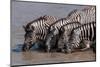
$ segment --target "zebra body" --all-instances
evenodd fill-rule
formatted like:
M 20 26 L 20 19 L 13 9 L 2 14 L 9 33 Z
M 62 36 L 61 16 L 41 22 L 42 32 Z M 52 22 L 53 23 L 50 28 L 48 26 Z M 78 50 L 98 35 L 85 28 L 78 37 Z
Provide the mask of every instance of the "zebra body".
M 63 18 L 62 18 L 58 20 L 54 23 L 50 25 L 50 28 L 48 36 L 46 37 L 46 41 L 47 51 L 49 52 L 51 48 L 52 43 L 50 42 L 53 42 L 55 39 L 55 44 L 53 43 L 55 46 L 56 44 L 57 39 L 58 41 L 59 36 L 58 35 L 62 32 L 59 32 L 61 27 L 69 23 L 72 23 L 73 21 L 78 22 L 80 20 L 76 19 L 76 16 L 80 16 L 80 11 L 79 11 L 76 9 L 75 9 L 69 13 L 68 16 L 69 17 Z
M 85 8 L 80 11 L 84 12 L 82 13 L 82 17 L 83 17 L 81 21 L 83 24 L 86 23 L 92 22 L 96 22 L 96 7 L 95 6 L 92 6 Z
M 75 9 L 69 13 L 68 16 L 66 18 L 63 18 L 56 21 L 54 24 L 51 24 L 51 26 L 50 26 L 50 33 L 49 33 L 49 36 L 47 37 L 46 44 L 47 46 L 50 46 L 51 45 L 50 42 L 53 42 L 49 40 L 53 40 L 52 38 L 54 38 L 54 39 L 56 38 L 57 39 L 57 37 L 54 37 L 58 35 L 60 32 L 59 31 L 62 26 L 68 24 L 68 23 L 72 23 L 72 22 L 78 22 L 82 24 L 89 23 L 89 22 L 93 22 L 93 21 L 95 22 L 95 7 L 89 7 L 89 8 L 85 8 L 81 10 L 77 10 L 77 9 Z M 50 47 L 49 47 L 50 50 Z M 87 19 L 88 18 L 88 19 Z M 52 33 L 52 34 L 51 33 Z M 51 35 L 50 35 L 51 34 Z M 53 35 L 53 36 L 52 36 Z
M 62 52 L 64 48 L 64 44 L 67 43 L 70 37 L 71 31 L 75 28 L 80 26 L 82 25 L 78 22 L 72 22 L 74 23 L 69 23 L 61 27 L 60 32 L 62 32 L 60 35 L 58 42 L 58 50 L 59 48 Z
M 62 18 L 58 20 L 54 23 L 50 25 L 50 29 L 51 33 L 53 31 L 54 36 L 55 35 L 59 33 L 59 31 L 58 31 L 61 27 L 62 26 L 68 23 L 74 22 L 78 22 L 82 24 L 88 23 L 91 22 L 96 22 L 95 18 L 96 10 L 95 12 L 96 7 L 94 6 L 90 6 L 90 7 L 82 9 L 82 10 L 75 9 L 69 13 L 67 17 L 66 18 Z M 55 32 L 54 30 L 55 28 Z
M 83 50 L 87 50 L 86 49 L 90 48 L 91 42 L 95 41 L 96 39 L 96 22 L 90 22 L 92 23 L 88 23 L 78 27 L 72 30 L 71 35 L 71 36 L 68 41 L 69 42 L 65 44 L 66 48 L 66 50 L 68 53 L 72 52 L 74 48 L 78 48 L 79 47 L 81 42 L 84 41 L 85 41 L 85 48 L 81 49 Z
M 63 32 L 60 32 L 60 28 L 65 25 L 69 23 L 70 23 L 72 22 L 68 22 L 66 18 L 62 18 L 58 20 L 50 26 L 49 33 L 46 38 L 46 44 L 45 42 L 47 49 L 48 53 L 50 51 L 52 46 L 55 46 L 57 47 L 57 41 L 59 38 L 59 34 Z M 52 45 L 52 44 L 53 44 L 54 45 Z
M 32 47 L 33 42 L 34 43 L 44 41 L 46 36 L 47 35 L 49 26 L 57 20 L 57 18 L 53 16 L 49 16 L 46 15 L 42 16 L 39 18 L 29 23 L 25 26 L 24 25 L 25 33 L 24 39 L 25 37 L 24 44 L 22 50 L 25 50 L 23 51 L 28 50 Z M 31 45 L 30 43 L 31 41 Z M 28 44 L 28 45 L 27 46 L 27 44 Z M 27 47 L 28 47 L 28 48 L 27 49 Z
M 96 7 L 94 6 L 89 6 L 91 7 L 87 7 L 81 10 L 79 10 L 75 9 L 69 13 L 67 17 L 69 22 L 81 22 L 79 23 L 83 24 L 91 22 L 96 22 L 96 17 L 95 19 L 96 15 Z

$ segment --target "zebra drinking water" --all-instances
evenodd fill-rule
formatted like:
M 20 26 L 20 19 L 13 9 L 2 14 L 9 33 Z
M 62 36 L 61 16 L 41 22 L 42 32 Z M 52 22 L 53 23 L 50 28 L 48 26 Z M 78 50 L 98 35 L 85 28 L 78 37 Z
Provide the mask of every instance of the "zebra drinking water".
M 69 23 L 78 22 L 82 24 L 84 24 L 89 23 L 95 21 L 93 22 L 97 21 L 95 19 L 95 13 L 96 15 L 95 10 L 95 6 L 90 6 L 90 7 L 82 9 L 82 10 L 75 9 L 69 13 L 67 17 L 65 18 L 60 19 L 55 22 L 55 23 L 50 26 L 50 33 L 48 34 L 49 36 L 47 37 L 46 44 L 47 48 L 48 46 L 47 50 L 49 51 L 50 50 L 50 46 L 51 44 L 50 43 L 54 41 L 52 41 L 54 37 L 55 41 L 58 41 L 59 36 L 57 35 L 62 32 L 59 32 L 60 28 L 64 25 L 68 24 Z M 58 42 L 55 42 L 55 46 L 57 43 Z M 87 18 L 88 18 L 88 19 L 87 20 Z
M 71 31 L 75 28 L 80 26 L 82 25 L 78 22 L 72 22 L 74 23 L 69 23 L 61 27 L 60 32 L 63 32 L 58 36 L 60 36 L 58 42 L 58 49 L 61 51 L 65 51 L 63 50 L 64 48 L 64 44 L 67 43 L 70 37 Z
M 89 48 L 90 48 L 90 47 L 94 40 L 95 42 L 96 40 L 96 22 L 90 22 L 92 23 L 88 23 L 78 27 L 72 30 L 71 35 L 71 36 L 68 41 L 68 43 L 65 43 L 66 52 L 70 53 L 75 50 L 74 49 L 74 48 L 78 48 L 81 44 L 79 43 L 83 41 L 86 43 L 84 44 L 85 46 L 86 47 L 80 50 L 85 50 Z
M 67 18 L 62 18 L 58 20 L 49 27 L 49 33 L 46 38 L 46 44 L 45 42 L 47 49 L 46 49 L 49 53 L 53 46 L 56 48 L 58 47 L 57 44 L 57 42 L 59 38 L 59 34 L 63 33 L 61 32 L 59 32 L 59 31 L 62 26 L 67 24 L 71 22 L 68 22 L 67 20 Z
M 25 31 L 25 35 L 24 38 L 25 38 L 23 47 L 22 48 L 23 51 L 29 50 L 33 45 L 32 44 L 40 42 L 41 43 L 43 43 L 47 34 L 48 34 L 48 30 L 49 26 L 57 20 L 57 18 L 53 16 L 49 16 L 46 15 L 42 16 L 38 18 L 37 19 L 30 22 L 25 26 L 23 26 Z

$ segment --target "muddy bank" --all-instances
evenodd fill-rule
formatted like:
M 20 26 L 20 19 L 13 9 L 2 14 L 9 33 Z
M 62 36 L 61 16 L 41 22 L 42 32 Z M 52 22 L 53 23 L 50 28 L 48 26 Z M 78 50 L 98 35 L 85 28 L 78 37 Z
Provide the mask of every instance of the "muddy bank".
M 33 64 L 37 64 L 52 63 L 66 62 L 70 62 L 83 61 L 95 61 L 95 57 L 96 59 L 95 54 L 95 52 L 94 54 L 92 50 L 89 50 L 87 51 L 80 52 L 80 51 L 72 53 L 72 54 L 58 53 L 57 52 L 47 53 L 35 51 L 25 52 L 12 52 L 12 64 L 15 65 L 22 65 Z

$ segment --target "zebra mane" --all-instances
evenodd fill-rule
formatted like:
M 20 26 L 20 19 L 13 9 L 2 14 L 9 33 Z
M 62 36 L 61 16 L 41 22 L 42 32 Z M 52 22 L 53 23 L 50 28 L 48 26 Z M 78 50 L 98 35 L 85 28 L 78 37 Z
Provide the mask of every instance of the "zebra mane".
M 37 21 L 42 20 L 46 20 L 44 21 L 48 20 L 46 18 L 47 15 L 43 15 L 45 16 L 40 16 L 40 17 L 30 22 L 26 25 L 26 29 L 30 27 L 31 24 Z
M 74 13 L 78 11 L 78 9 L 75 9 L 73 10 L 69 13 L 67 17 L 69 17 Z
M 68 18 L 61 18 L 59 19 L 50 25 L 51 26 L 57 24 L 55 23 L 59 23 L 59 21 L 66 20 Z
M 73 23 L 68 23 L 62 26 L 61 27 L 60 29 L 67 25 L 74 24 L 80 24 L 81 26 L 81 23 L 77 22 L 71 22 Z
M 83 9 L 82 10 L 82 11 L 86 11 L 90 9 L 95 9 L 95 6 L 89 6 Z

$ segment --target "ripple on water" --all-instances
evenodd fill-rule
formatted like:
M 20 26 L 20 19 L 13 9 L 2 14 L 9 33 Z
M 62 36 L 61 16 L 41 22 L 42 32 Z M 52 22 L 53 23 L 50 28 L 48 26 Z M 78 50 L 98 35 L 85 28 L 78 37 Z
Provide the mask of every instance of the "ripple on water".
M 13 47 L 12 50 L 14 52 L 22 52 L 22 48 L 23 44 L 17 44 L 14 49 Z M 29 50 L 34 51 L 38 50 L 39 47 L 37 45 L 33 45 L 35 46 L 31 46 L 33 47 Z

